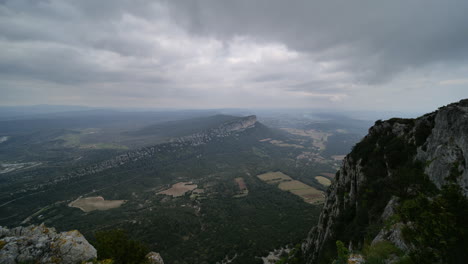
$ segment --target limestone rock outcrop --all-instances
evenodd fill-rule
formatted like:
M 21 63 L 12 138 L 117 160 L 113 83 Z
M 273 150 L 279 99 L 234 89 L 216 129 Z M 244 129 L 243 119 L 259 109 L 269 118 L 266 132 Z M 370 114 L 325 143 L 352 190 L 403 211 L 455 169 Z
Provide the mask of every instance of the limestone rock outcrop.
M 153 252 L 149 252 L 145 257 L 147 261 L 147 263 L 152 264 L 164 264 L 164 262 L 162 258 L 159 253 Z
M 317 263 L 323 253 L 324 244 L 332 245 L 338 236 L 338 232 L 346 232 L 347 225 L 360 214 L 367 210 L 368 203 L 376 202 L 365 200 L 366 205 L 359 198 L 360 194 L 371 191 L 368 183 L 377 179 L 382 182 L 395 176 L 395 170 L 390 163 L 393 155 L 393 160 L 402 158 L 423 164 L 424 172 L 436 187 L 441 188 L 450 180 L 450 175 L 457 174 L 455 181 L 461 188 L 464 195 L 468 198 L 468 99 L 439 108 L 435 111 L 415 119 L 402 119 L 396 118 L 385 121 L 377 121 L 374 126 L 369 129 L 369 134 L 361 141 L 366 143 L 367 150 L 360 150 L 370 152 L 387 147 L 381 145 L 377 139 L 382 138 L 389 139 L 385 142 L 394 142 L 399 141 L 403 147 L 411 146 L 412 150 L 406 153 L 385 153 L 377 160 L 379 164 L 366 164 L 366 157 L 354 150 L 344 159 L 343 163 L 327 193 L 327 197 L 319 219 L 318 225 L 311 230 L 302 248 L 304 252 L 308 263 Z M 411 246 L 403 240 L 401 232 L 402 225 L 397 223 L 389 230 L 380 230 L 374 239 L 374 243 L 383 240 L 390 241 L 402 250 L 408 250 Z M 377 221 L 382 223 L 393 214 L 393 209 L 399 200 L 388 195 L 375 212 L 374 215 L 381 216 Z M 362 246 L 351 242 L 356 249 Z M 375 166 L 380 166 L 378 171 L 379 175 L 376 174 Z M 407 192 L 411 192 L 411 188 L 407 188 Z M 342 224 L 338 227 L 338 222 Z
M 81 263 L 88 260 L 95 259 L 97 255 L 96 249 L 89 243 L 81 233 L 75 230 L 67 232 L 57 233 L 54 228 L 48 228 L 43 224 L 38 226 L 20 227 L 9 229 L 0 226 L 0 264 L 30 263 L 57 263 L 72 264 Z
M 26 185 L 20 192 L 35 191 L 48 186 L 54 185 L 60 182 L 100 172 L 105 170 L 114 168 L 125 164 L 143 159 L 152 157 L 158 154 L 173 151 L 174 148 L 178 148 L 186 146 L 197 146 L 202 145 L 214 140 L 224 138 L 232 135 L 236 135 L 248 129 L 256 127 L 257 119 L 255 115 L 242 117 L 219 124 L 219 126 L 186 136 L 175 138 L 169 142 L 147 147 L 143 147 L 139 149 L 133 150 L 110 159 L 97 163 L 93 165 L 81 168 L 67 174 L 55 178 L 43 183 L 31 185 L 31 186 Z

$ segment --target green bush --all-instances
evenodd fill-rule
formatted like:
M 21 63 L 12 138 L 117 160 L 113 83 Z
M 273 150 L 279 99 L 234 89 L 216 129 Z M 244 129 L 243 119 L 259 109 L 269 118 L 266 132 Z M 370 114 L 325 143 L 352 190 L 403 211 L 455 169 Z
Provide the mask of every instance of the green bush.
M 417 250 L 411 253 L 411 259 L 416 263 L 464 263 L 468 257 L 468 242 L 466 238 L 468 235 L 468 199 L 465 198 L 459 185 L 454 184 L 450 184 L 443 187 L 439 195 L 431 199 L 424 195 L 420 195 L 412 199 L 404 201 L 398 210 L 404 222 L 411 223 L 410 227 L 404 228 L 403 233 L 405 240 L 413 244 Z
M 146 255 L 148 251 L 147 247 L 143 244 L 139 242 L 129 239 L 125 231 L 117 229 L 113 230 L 96 232 L 95 236 L 96 240 L 95 244 L 98 254 L 98 259 L 102 260 L 105 259 L 113 259 L 115 264 L 135 264 L 144 263 Z
M 349 253 L 348 249 L 345 247 L 343 242 L 339 240 L 337 242 L 336 240 L 337 254 L 337 259 L 332 263 L 335 264 L 346 264 L 347 262 L 348 257 Z
M 365 248 L 364 248 L 363 252 L 366 259 L 366 264 L 384 264 L 386 259 L 387 259 L 393 255 L 398 256 L 400 256 L 404 253 L 399 249 L 395 246 L 395 245 L 388 241 L 382 241 L 372 245 Z

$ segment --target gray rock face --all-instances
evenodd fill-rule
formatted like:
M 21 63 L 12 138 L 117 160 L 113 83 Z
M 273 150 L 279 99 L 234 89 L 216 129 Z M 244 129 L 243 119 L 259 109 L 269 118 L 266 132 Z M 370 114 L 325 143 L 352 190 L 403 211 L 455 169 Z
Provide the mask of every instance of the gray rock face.
M 149 252 L 145 257 L 147 261 L 147 263 L 152 264 L 164 264 L 164 262 L 162 258 L 159 253 L 153 252 Z
M 468 100 L 464 100 L 458 103 L 449 105 L 440 109 L 435 115 L 435 124 L 431 134 L 427 140 L 425 146 L 418 149 L 417 159 L 428 162 L 425 172 L 430 178 L 439 188 L 446 183 L 446 179 L 450 174 L 452 169 L 456 169 L 462 176 L 457 179 L 458 183 L 464 191 L 465 196 L 468 196 L 468 172 L 467 168 L 468 160 Z
M 358 206 L 356 198 L 356 194 L 360 191 L 361 183 L 363 183 L 364 174 L 362 172 L 362 168 L 359 164 L 355 165 L 351 157 L 347 156 L 344 160 L 341 169 L 337 174 L 334 181 L 327 191 L 327 198 L 320 216 L 318 225 L 311 230 L 305 242 L 302 247 L 303 251 L 306 252 L 306 256 L 308 263 L 314 263 L 318 257 L 318 255 L 323 246 L 323 242 L 334 235 L 333 227 L 343 210 L 353 206 Z M 337 191 L 341 189 L 345 191 L 349 195 L 340 196 Z
M 457 181 L 468 198 L 468 98 L 459 102 L 442 107 L 436 111 L 413 120 L 405 119 L 395 119 L 377 123 L 369 129 L 369 133 L 366 137 L 383 135 L 389 133 L 401 139 L 406 143 L 417 145 L 416 155 L 412 158 L 425 164 L 425 172 L 433 183 L 439 188 L 447 183 L 447 177 L 455 172 L 458 176 Z M 302 248 L 306 254 L 307 263 L 316 263 L 325 242 L 329 239 L 334 237 L 334 226 L 344 211 L 351 210 L 358 211 L 359 207 L 357 196 L 367 178 L 373 175 L 363 175 L 362 159 L 354 160 L 349 154 L 345 159 L 334 181 L 327 191 L 327 198 L 321 213 L 318 225 L 311 230 Z M 411 247 L 404 242 L 401 233 L 402 225 L 397 224 L 388 230 L 381 230 L 375 239 L 374 243 L 383 240 L 389 240 L 402 249 L 407 249 Z M 392 198 L 388 202 L 387 206 L 382 213 L 382 221 L 392 215 L 397 199 Z M 391 171 L 384 171 L 385 177 L 392 177 Z M 338 189 L 343 193 L 347 195 L 339 195 Z
M 0 241 L 4 244 L 0 251 L 0 264 L 30 263 L 61 263 L 70 264 L 81 263 L 88 260 L 94 259 L 98 256 L 95 248 L 86 240 L 82 234 L 75 230 L 67 232 L 57 233 L 54 228 L 48 228 L 43 225 L 38 226 L 18 227 L 11 229 L 0 227 Z
M 371 244 L 374 245 L 379 242 L 384 241 L 388 241 L 392 242 L 395 246 L 404 251 L 406 251 L 412 248 L 412 246 L 405 242 L 402 235 L 402 228 L 405 226 L 401 223 L 396 223 L 391 226 L 387 228 L 383 228 L 379 233 L 373 240 Z M 399 200 L 397 197 L 393 197 L 388 203 L 385 208 L 382 214 L 381 219 L 384 221 L 390 218 L 395 212 L 396 207 L 399 205 Z

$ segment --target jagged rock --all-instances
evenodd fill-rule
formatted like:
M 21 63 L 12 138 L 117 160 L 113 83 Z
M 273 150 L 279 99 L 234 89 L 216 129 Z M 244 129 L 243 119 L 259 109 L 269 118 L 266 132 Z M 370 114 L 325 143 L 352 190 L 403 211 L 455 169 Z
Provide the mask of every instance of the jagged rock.
M 434 114 L 434 127 L 424 146 L 418 149 L 417 159 L 429 162 L 425 172 L 430 178 L 439 188 L 446 183 L 446 178 L 450 173 L 453 167 L 457 165 L 457 169 L 462 176 L 458 178 L 458 182 L 464 191 L 465 196 L 468 196 L 468 172 L 467 168 L 468 160 L 468 100 L 463 100 L 458 103 L 452 104 L 442 108 Z
M 309 263 L 314 263 L 322 247 L 322 242 L 334 235 L 333 227 L 344 208 L 349 208 L 353 206 L 358 206 L 356 199 L 356 194 L 360 191 L 361 183 L 363 183 L 365 177 L 362 172 L 362 168 L 358 162 L 356 165 L 351 156 L 347 156 L 344 160 L 341 168 L 332 184 L 327 191 L 327 199 L 321 213 L 319 220 L 319 224 L 311 230 L 306 241 L 303 245 L 302 249 L 306 252 Z M 339 196 L 338 190 L 344 189 L 349 194 L 343 197 Z
M 437 109 L 438 111 L 424 115 L 416 119 L 391 119 L 387 121 L 377 121 L 375 125 L 369 129 L 369 134 L 364 138 L 388 136 L 402 140 L 406 145 L 414 145 L 416 149 L 416 155 L 412 157 L 414 161 L 419 161 L 425 164 L 424 172 L 428 175 L 430 180 L 439 188 L 446 184 L 449 176 L 455 173 L 457 183 L 461 186 L 465 196 L 468 196 L 468 99 Z M 347 155 L 334 181 L 327 191 L 327 197 L 319 219 L 318 225 L 311 230 L 302 248 L 305 253 L 307 263 L 316 263 L 325 243 L 331 240 L 336 236 L 334 227 L 344 212 L 358 213 L 360 206 L 357 197 L 368 178 L 373 176 L 363 174 L 363 168 L 362 157 L 354 157 L 358 160 L 353 159 L 352 155 Z M 410 246 L 403 239 L 401 233 L 403 223 L 396 223 L 387 230 L 381 230 L 373 241 L 389 240 L 401 249 L 407 250 Z M 388 200 L 386 208 L 382 209 L 380 223 L 384 222 L 394 214 L 394 208 L 398 201 L 395 197 Z M 383 160 L 387 168 L 382 173 L 386 179 L 393 177 L 392 172 L 388 168 L 388 161 L 385 156 Z M 373 148 L 380 148 L 378 144 Z M 413 191 L 408 188 L 407 193 Z
M 395 196 L 393 196 L 387 204 L 381 216 L 381 219 L 384 221 L 388 220 L 392 215 L 394 215 L 396 207 L 399 205 L 399 198 Z
M 153 252 L 149 252 L 145 257 L 145 258 L 149 264 L 164 264 L 164 262 L 162 258 L 159 253 Z
M 395 246 L 404 251 L 411 250 L 412 246 L 405 242 L 402 235 L 402 229 L 405 225 L 402 223 L 395 223 L 390 226 L 383 228 L 373 240 L 371 244 L 374 245 L 379 242 L 384 241 L 388 241 L 392 242 Z M 394 215 L 396 207 L 399 205 L 399 198 L 394 196 L 387 204 L 381 217 L 382 221 L 385 222 L 393 215 Z
M 387 229 L 385 228 L 381 230 L 377 236 L 373 239 L 372 244 L 373 245 L 374 245 L 379 242 L 384 241 L 388 241 L 392 242 L 395 246 L 404 251 L 407 251 L 413 247 L 404 241 L 402 233 L 402 229 L 405 225 L 401 223 L 396 223 Z
M 80 263 L 97 257 L 97 253 L 94 247 L 86 240 L 82 234 L 75 230 L 67 232 L 57 233 L 54 228 L 48 228 L 43 224 L 38 226 L 18 227 L 12 229 L 8 229 L 4 227 L 0 227 L 0 241 L 4 241 L 4 245 L 0 250 L 0 264 L 27 263 L 60 263 L 71 264 Z
M 350 254 L 350 255 L 347 260 L 347 263 L 350 264 L 361 264 L 365 263 L 365 261 L 364 257 L 360 254 Z

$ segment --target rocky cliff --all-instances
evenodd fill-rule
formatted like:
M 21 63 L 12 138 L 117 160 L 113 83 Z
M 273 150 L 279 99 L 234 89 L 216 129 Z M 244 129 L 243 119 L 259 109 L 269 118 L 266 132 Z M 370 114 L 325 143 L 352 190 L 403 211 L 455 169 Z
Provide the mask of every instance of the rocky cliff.
M 327 193 L 327 198 L 316 227 L 311 230 L 303 248 L 308 263 L 330 263 L 336 256 L 335 242 L 340 239 L 352 251 L 360 251 L 379 242 L 386 241 L 397 248 L 401 255 L 413 260 L 430 259 L 429 263 L 456 263 L 465 257 L 468 247 L 462 236 L 467 236 L 467 223 L 462 223 L 467 219 L 468 173 L 468 100 L 462 100 L 415 119 L 392 119 L 385 121 L 377 121 L 363 140 L 354 147 L 352 152 L 344 159 L 343 163 Z M 384 263 L 398 263 L 389 260 Z M 427 221 L 431 217 L 436 220 Z
M 172 143 L 186 144 L 195 145 L 193 146 L 204 144 L 216 138 L 221 138 L 229 136 L 235 133 L 238 133 L 250 128 L 254 127 L 257 121 L 256 116 L 252 114 L 252 116 L 243 117 L 235 120 L 226 122 L 221 124 L 217 127 L 205 130 L 191 135 L 178 138 L 171 140 Z
M 96 250 L 77 230 L 66 232 L 58 233 L 52 228 L 48 228 L 43 225 L 38 226 L 20 227 L 9 229 L 0 226 L 0 263 L 4 264 L 27 263 L 55 263 L 74 264 L 94 259 L 98 256 Z
M 256 116 L 252 116 L 242 117 L 233 121 L 226 122 L 221 124 L 217 127 L 209 129 L 187 136 L 172 139 L 171 142 L 148 147 L 144 147 L 137 150 L 127 152 L 114 158 L 100 163 L 90 167 L 84 168 L 66 177 L 80 176 L 105 170 L 111 168 L 133 161 L 152 156 L 159 152 L 176 147 L 189 146 L 196 146 L 208 143 L 210 141 L 216 139 L 230 136 L 234 134 L 239 133 L 247 129 L 254 127 L 257 121 Z
M 255 115 L 250 115 L 252 116 L 240 117 L 237 119 L 219 124 L 218 126 L 190 135 L 172 139 L 170 142 L 141 148 L 119 155 L 111 159 L 86 167 L 81 168 L 65 175 L 55 178 L 43 183 L 30 186 L 26 186 L 18 192 L 34 191 L 66 180 L 99 172 L 120 166 L 127 163 L 154 156 L 159 153 L 163 153 L 166 151 L 173 151 L 174 149 L 189 146 L 197 146 L 205 144 L 211 141 L 237 134 L 254 127 L 257 123 L 257 119 Z
M 51 263 L 74 264 L 90 264 L 111 263 L 109 260 L 97 261 L 97 251 L 85 238 L 80 232 L 76 230 L 65 232 L 57 233 L 54 228 L 49 228 L 42 224 L 38 226 L 18 227 L 10 229 L 0 226 L 0 264 L 35 263 Z M 154 252 L 150 252 L 145 256 L 144 263 L 153 264 L 165 264 L 159 253 Z

